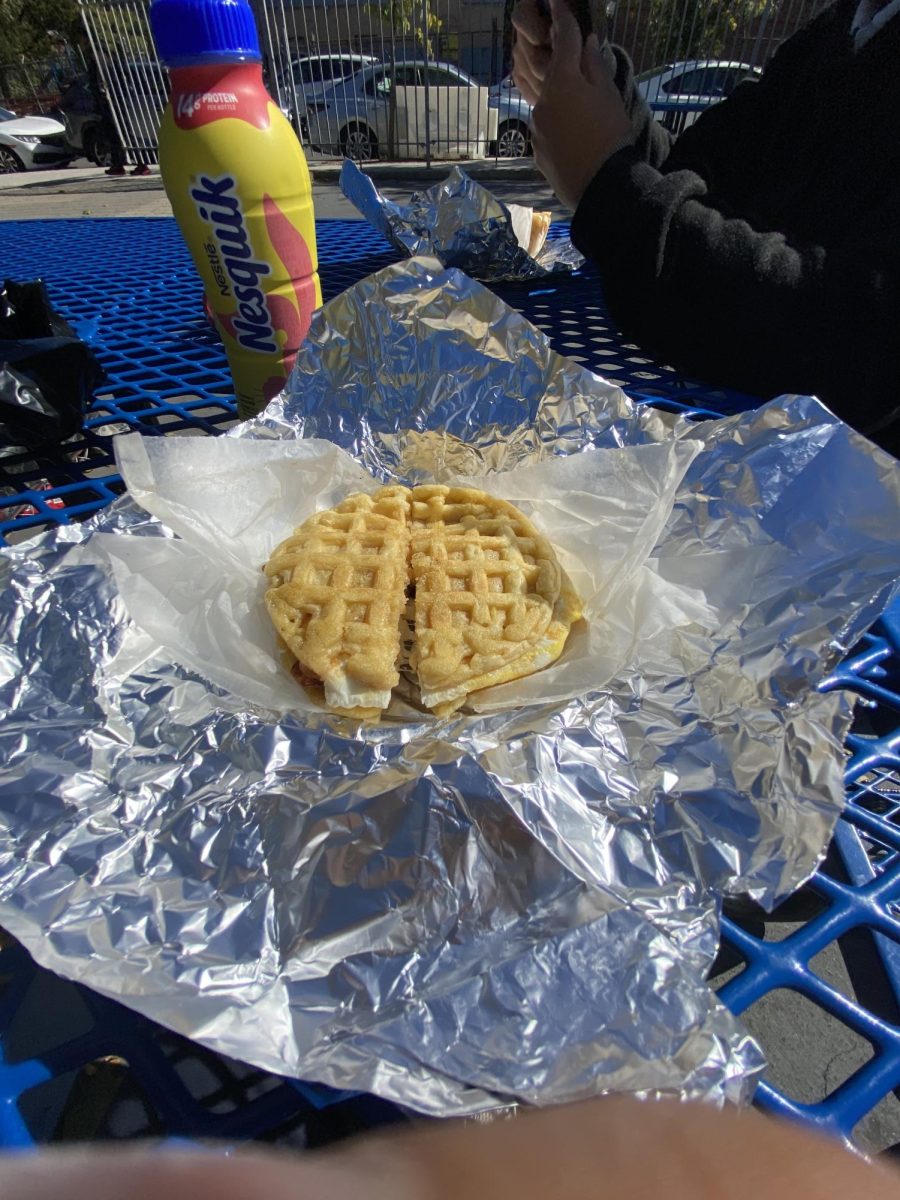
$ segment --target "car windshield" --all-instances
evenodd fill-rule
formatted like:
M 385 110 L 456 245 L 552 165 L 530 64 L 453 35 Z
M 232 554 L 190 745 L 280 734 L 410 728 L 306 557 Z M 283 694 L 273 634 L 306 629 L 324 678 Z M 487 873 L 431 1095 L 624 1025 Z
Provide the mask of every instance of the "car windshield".
M 363 57 L 332 57 L 330 58 L 308 59 L 295 62 L 293 69 L 294 81 L 301 84 L 318 83 L 333 83 L 350 78 L 368 64 Z
M 5 121 L 12 120 L 16 118 L 16 114 L 11 111 L 0 107 L 0 122 Z

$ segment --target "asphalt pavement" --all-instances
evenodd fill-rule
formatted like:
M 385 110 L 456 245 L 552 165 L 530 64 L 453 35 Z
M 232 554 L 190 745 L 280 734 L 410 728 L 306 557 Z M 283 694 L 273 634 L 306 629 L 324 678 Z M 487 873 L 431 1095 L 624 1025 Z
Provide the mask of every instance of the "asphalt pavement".
M 103 170 L 80 161 L 66 168 L 0 175 L 0 220 L 94 217 L 151 217 L 172 215 L 157 166 L 146 177 L 109 177 Z M 530 161 L 498 163 L 488 162 L 462 164 L 471 175 L 483 182 L 501 199 L 549 210 L 559 217 L 567 215 Z M 418 163 L 376 164 L 367 170 L 390 200 L 407 201 L 411 194 L 446 176 L 450 164 L 426 168 Z M 359 218 L 359 213 L 342 194 L 338 185 L 339 165 L 314 163 L 312 167 L 315 211 L 318 218 Z

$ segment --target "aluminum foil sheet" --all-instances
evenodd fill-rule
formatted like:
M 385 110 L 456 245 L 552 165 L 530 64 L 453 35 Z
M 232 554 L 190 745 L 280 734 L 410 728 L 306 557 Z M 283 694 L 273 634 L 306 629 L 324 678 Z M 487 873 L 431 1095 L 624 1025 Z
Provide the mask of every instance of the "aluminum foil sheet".
M 365 727 L 322 713 L 283 714 L 243 701 L 170 653 L 131 618 L 112 559 L 172 561 L 192 517 L 169 506 L 182 537 L 127 497 L 83 525 L 67 527 L 4 553 L 0 617 L 0 920 L 45 966 L 106 993 L 212 1048 L 284 1074 L 372 1091 L 428 1114 L 470 1114 L 514 1101 L 548 1105 L 617 1089 L 742 1102 L 762 1066 L 758 1048 L 706 987 L 723 893 L 747 892 L 770 906 L 802 882 L 821 857 L 842 804 L 842 745 L 851 713 L 845 697 L 814 690 L 839 655 L 877 615 L 898 574 L 898 466 L 807 396 L 781 399 L 747 415 L 699 424 L 631 404 L 621 391 L 552 352 L 543 336 L 477 282 L 417 258 L 362 281 L 319 312 L 285 393 L 235 436 L 289 449 L 298 439 L 327 438 L 378 479 L 489 475 L 582 453 L 698 441 L 640 576 L 641 630 L 630 664 L 599 688 L 566 702 Z M 242 512 L 223 488 L 221 510 L 239 539 Z M 673 595 L 696 597 L 695 618 L 673 617 Z
M 381 195 L 372 180 L 352 160 L 344 159 L 339 183 L 344 194 L 364 216 L 400 253 L 409 256 L 434 256 L 446 267 L 455 267 L 482 281 L 526 280 L 573 272 L 585 261 L 568 236 L 556 237 L 545 242 L 535 257 L 530 256 L 516 235 L 515 206 L 505 205 L 458 167 L 453 167 L 445 180 L 420 193 L 413 194 L 406 205 L 398 205 Z

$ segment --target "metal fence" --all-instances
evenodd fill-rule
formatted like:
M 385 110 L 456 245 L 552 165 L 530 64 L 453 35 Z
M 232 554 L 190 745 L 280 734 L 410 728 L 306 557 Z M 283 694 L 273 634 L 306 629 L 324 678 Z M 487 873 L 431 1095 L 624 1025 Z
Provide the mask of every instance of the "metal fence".
M 268 88 L 293 123 L 310 156 L 436 160 L 529 155 L 530 109 L 509 81 L 514 0 L 253 0 L 264 53 L 264 70 Z M 746 77 L 758 72 L 781 41 L 814 16 L 828 0 L 610 0 L 606 9 L 610 38 L 630 52 L 646 95 L 662 120 L 677 132 Z M 155 161 L 158 118 L 166 99 L 166 79 L 154 53 L 147 17 L 148 0 L 79 0 L 83 21 L 107 92 L 111 119 L 130 159 Z
M 148 22 L 149 0 L 78 0 L 81 14 L 104 94 L 98 97 L 98 115 L 111 124 L 127 158 L 137 162 L 157 162 L 158 129 L 160 117 L 167 101 L 168 87 L 166 73 L 157 58 Z
M 51 111 L 57 107 L 62 90 L 72 77 L 86 70 L 85 58 L 78 47 L 66 47 L 49 59 L 26 59 L 16 62 L 0 63 L 0 108 L 17 111 L 18 116 Z

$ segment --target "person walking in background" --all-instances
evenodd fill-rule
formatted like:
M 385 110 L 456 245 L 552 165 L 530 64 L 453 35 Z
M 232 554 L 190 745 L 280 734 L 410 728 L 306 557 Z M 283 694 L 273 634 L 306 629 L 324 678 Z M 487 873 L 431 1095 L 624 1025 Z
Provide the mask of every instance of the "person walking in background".
M 110 164 L 105 173 L 110 176 L 126 176 L 126 154 L 105 86 L 102 80 L 94 58 L 90 57 L 88 61 L 88 75 L 91 95 L 93 99 L 95 111 L 102 119 L 105 133 L 109 141 L 110 151 Z M 150 174 L 149 166 L 138 156 L 137 163 L 130 173 L 135 176 L 146 176 Z
M 759 82 L 746 82 L 673 141 L 638 93 L 628 55 L 591 35 L 585 43 L 565 0 L 553 0 L 549 22 L 537 0 L 519 0 L 514 12 L 513 77 L 533 109 L 532 140 L 537 164 L 561 200 L 573 209 L 572 240 L 599 268 L 610 312 L 627 334 L 684 372 L 766 398 L 785 392 L 813 393 L 850 424 L 897 455 L 900 448 L 900 0 L 839 0 L 780 47 Z

